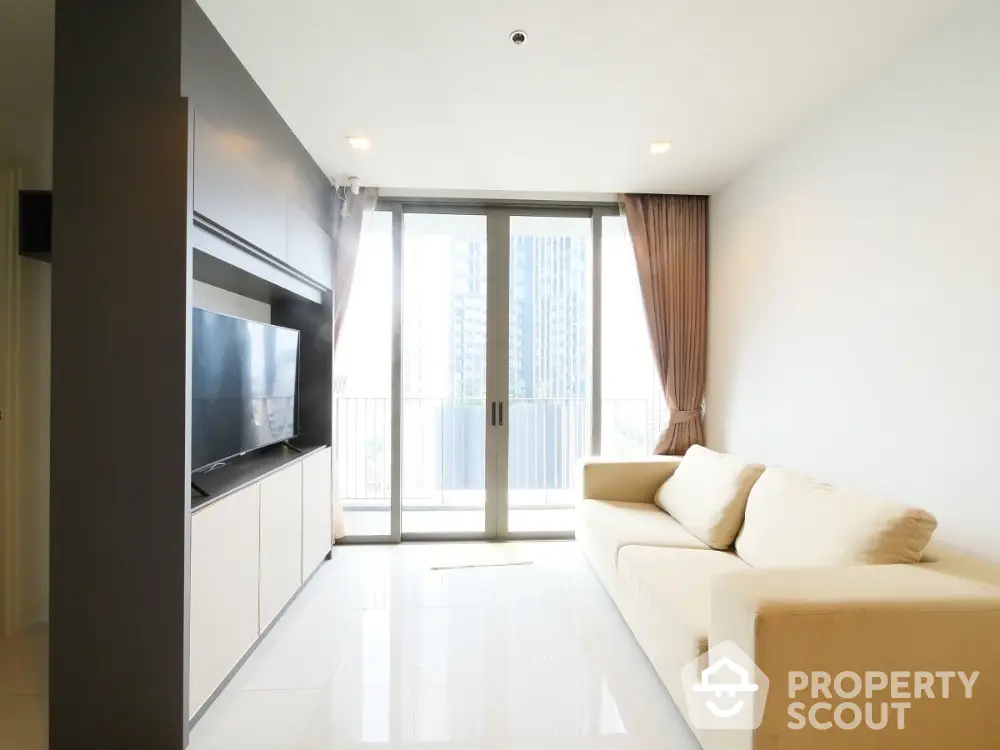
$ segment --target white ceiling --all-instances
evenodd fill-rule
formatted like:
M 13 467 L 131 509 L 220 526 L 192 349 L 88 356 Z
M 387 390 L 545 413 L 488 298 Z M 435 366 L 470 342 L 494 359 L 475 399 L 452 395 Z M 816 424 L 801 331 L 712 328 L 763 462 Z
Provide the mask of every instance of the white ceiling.
M 202 0 L 204 9 L 294 131 L 328 175 L 357 174 L 365 184 L 393 188 L 597 192 L 622 191 L 712 193 L 758 155 L 836 97 L 869 78 L 960 0 L 476 0 Z M 353 152 L 344 139 L 349 134 L 367 135 L 373 143 L 369 152 Z M 648 154 L 653 140 L 673 141 L 672 151 L 659 157 Z M 528 32 L 528 42 L 518 49 L 507 38 L 514 28 Z

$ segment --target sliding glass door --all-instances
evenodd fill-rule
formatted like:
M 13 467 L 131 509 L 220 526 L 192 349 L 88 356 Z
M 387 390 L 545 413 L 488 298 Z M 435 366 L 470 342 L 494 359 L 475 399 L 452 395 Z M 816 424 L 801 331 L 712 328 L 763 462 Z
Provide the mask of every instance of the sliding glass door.
M 376 540 L 535 537 L 564 537 L 572 534 L 575 479 L 581 458 L 601 452 L 601 408 L 609 410 L 608 438 L 617 453 L 654 440 L 661 405 L 628 401 L 632 382 L 656 385 L 645 359 L 638 370 L 626 356 L 611 369 L 601 363 L 602 336 L 611 336 L 601 324 L 601 272 L 618 279 L 620 269 L 601 264 L 602 233 L 611 234 L 614 263 L 633 263 L 628 246 L 621 246 L 622 225 L 613 206 L 550 208 L 542 206 L 459 206 L 383 201 L 362 242 L 340 350 L 336 355 L 338 486 L 345 509 L 348 539 Z M 635 300 L 611 300 L 631 317 L 614 324 L 648 347 Z M 615 384 L 615 404 L 602 400 L 601 382 Z
M 505 527 L 510 533 L 556 533 L 572 531 L 574 502 L 572 488 L 580 458 L 591 454 L 592 310 L 592 226 L 591 217 L 527 216 L 510 216 L 507 274 L 508 311 L 506 345 L 496 352 L 507 364 L 506 394 L 497 394 L 507 403 L 506 434 L 506 478 Z
M 487 238 L 485 216 L 408 212 L 403 215 L 401 278 L 401 412 L 400 425 L 402 534 L 486 534 L 486 493 Z

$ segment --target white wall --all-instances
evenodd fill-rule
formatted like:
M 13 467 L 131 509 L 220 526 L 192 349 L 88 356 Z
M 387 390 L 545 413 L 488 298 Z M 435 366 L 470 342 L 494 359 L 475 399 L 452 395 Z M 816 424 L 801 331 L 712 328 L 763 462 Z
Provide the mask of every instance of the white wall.
M 51 187 L 52 111 L 54 68 L 54 0 L 5 0 L 0 5 L 0 163 L 16 165 L 22 169 L 24 187 Z
M 193 281 L 193 305 L 204 309 L 270 324 L 271 312 L 269 305 L 199 281 Z
M 49 418 L 51 267 L 41 262 L 19 258 L 15 261 L 19 301 L 10 313 L 18 316 L 18 404 L 7 412 L 16 416 L 16 438 L 21 459 L 17 468 L 17 497 L 13 499 L 11 515 L 16 543 L 12 560 L 15 567 L 15 619 L 21 627 L 48 619 L 49 494 Z M 54 56 L 54 2 L 50 0 L 7 0 L 0 9 L 0 165 L 19 168 L 24 188 L 50 188 L 52 172 L 52 111 Z
M 36 260 L 20 259 L 20 383 L 18 411 L 18 433 L 21 441 L 20 506 L 19 570 L 21 577 L 20 609 L 24 625 L 48 621 L 49 559 L 50 399 L 51 364 L 51 265 Z
M 49 450 L 51 342 L 51 269 L 48 264 L 18 257 L 15 240 L 16 200 L 19 172 L 0 167 L 0 288 L 0 319 L 4 328 L 0 348 L 0 407 L 4 409 L 3 442 L 0 452 L 0 571 L 2 599 L 0 605 L 0 636 L 6 630 L 16 631 L 47 619 L 48 601 Z
M 926 507 L 941 520 L 937 538 L 1000 561 L 1000 487 L 995 476 L 1000 432 L 1000 2 L 975 2 L 947 21 L 870 86 L 842 103 L 714 197 L 711 203 L 708 419 L 708 440 L 714 447 L 807 472 L 818 478 L 879 493 Z

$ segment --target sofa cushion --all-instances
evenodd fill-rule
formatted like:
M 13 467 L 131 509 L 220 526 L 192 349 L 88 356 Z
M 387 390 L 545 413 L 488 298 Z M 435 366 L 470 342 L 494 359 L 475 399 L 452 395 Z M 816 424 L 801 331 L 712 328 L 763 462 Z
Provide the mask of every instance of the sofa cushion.
M 771 467 L 767 469 L 753 487 L 747 505 L 744 524 L 736 542 L 736 553 L 753 567 L 790 567 L 910 563 L 918 561 L 937 524 L 936 519 L 928 512 L 816 482 L 785 469 Z
M 710 450 L 697 445 L 690 448 L 671 477 L 667 479 L 655 495 L 655 503 L 675 518 L 690 532 L 714 549 L 725 549 L 731 546 L 741 527 L 748 496 L 754 484 L 764 470 L 764 466 Z
M 619 550 L 626 545 L 638 544 L 662 547 L 677 547 L 707 550 L 707 545 L 688 532 L 674 519 L 651 503 L 634 503 L 583 499 L 577 509 L 578 539 L 585 545 L 587 554 L 606 566 L 616 569 Z
M 624 546 L 619 553 L 619 579 L 640 608 L 642 618 L 659 634 L 658 647 L 666 650 L 661 656 L 682 664 L 707 652 L 708 646 L 710 593 L 712 579 L 722 574 L 751 569 L 734 554 L 720 551 L 659 548 L 643 546 Z

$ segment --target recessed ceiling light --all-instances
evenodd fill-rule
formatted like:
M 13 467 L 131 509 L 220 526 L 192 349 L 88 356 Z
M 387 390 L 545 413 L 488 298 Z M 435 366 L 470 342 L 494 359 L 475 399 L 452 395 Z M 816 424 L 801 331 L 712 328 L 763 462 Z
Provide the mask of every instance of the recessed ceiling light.
M 369 138 L 357 136 L 348 136 L 347 138 L 348 142 L 353 149 L 364 151 L 370 149 L 370 143 Z
M 652 142 L 649 150 L 651 154 L 662 154 L 667 152 L 671 147 L 671 142 Z

